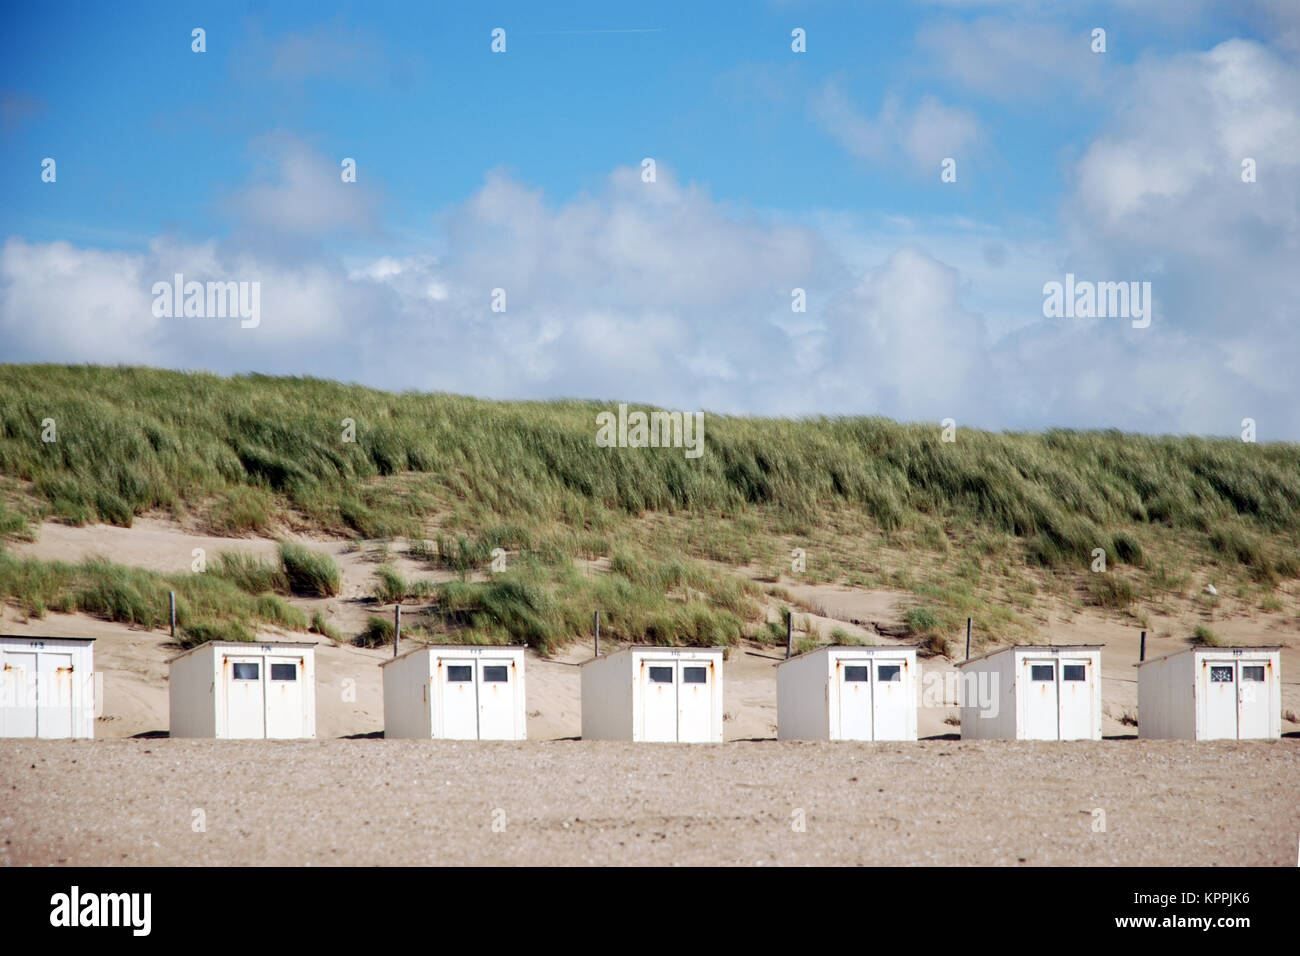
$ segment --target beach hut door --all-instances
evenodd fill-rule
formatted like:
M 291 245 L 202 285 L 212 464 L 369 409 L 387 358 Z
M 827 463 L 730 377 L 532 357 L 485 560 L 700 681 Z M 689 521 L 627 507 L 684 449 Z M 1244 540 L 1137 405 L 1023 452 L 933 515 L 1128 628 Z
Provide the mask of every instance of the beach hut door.
M 441 684 L 441 697 L 442 737 L 449 739 L 476 739 L 478 735 L 478 704 L 475 671 L 476 662 L 472 659 L 443 659 L 438 663 L 443 672 Z
M 259 657 L 226 657 L 224 665 L 224 675 L 226 706 L 226 737 L 238 739 L 257 739 L 265 737 L 265 702 L 263 680 L 263 659 Z
M 0 650 L 0 691 L 3 695 L 0 705 L 4 708 L 0 718 L 0 729 L 5 737 L 37 737 L 37 684 L 36 669 L 37 657 L 36 653 L 7 651 Z
M 1238 693 L 1239 697 L 1238 718 L 1238 730 L 1240 739 L 1265 738 L 1269 736 L 1270 691 L 1266 679 L 1271 669 L 1267 660 L 1240 660 L 1238 664 Z
M 479 660 L 479 685 L 478 693 L 479 721 L 478 726 L 480 739 L 508 740 L 517 738 L 515 722 L 516 667 L 514 661 L 507 659 Z
M 836 661 L 839 698 L 839 740 L 872 740 L 872 714 L 871 663 L 867 661 L 856 663 Z
M 1021 689 L 1025 696 L 1023 711 L 1026 722 L 1024 732 L 1018 735 L 1023 739 L 1041 739 L 1052 740 L 1059 739 L 1059 713 L 1056 660 L 1025 658 L 1024 663 L 1025 672 L 1022 676 Z
M 267 662 L 269 681 L 267 688 L 267 737 L 277 739 L 292 739 L 302 737 L 304 729 L 302 668 L 299 660 L 277 660 L 271 657 Z
M 653 742 L 673 742 L 678 739 L 677 732 L 678 711 L 677 700 L 677 667 L 674 661 L 646 659 L 641 662 L 641 680 L 642 740 Z
M 1205 695 L 1205 739 L 1235 739 L 1238 735 L 1238 696 L 1235 661 L 1229 659 L 1203 659 L 1200 678 Z
M 707 660 L 678 662 L 678 728 L 677 739 L 682 742 L 707 742 L 712 739 L 713 693 L 713 664 Z
M 37 722 L 38 736 L 46 738 L 64 738 L 72 736 L 73 718 L 73 663 L 71 654 L 54 654 L 46 652 L 38 656 L 38 713 Z
M 1060 660 L 1059 707 L 1060 740 L 1090 739 L 1093 735 L 1092 690 L 1095 675 L 1092 670 L 1092 662 L 1087 658 L 1076 660 Z
M 873 710 L 873 727 L 875 740 L 896 740 L 905 738 L 907 730 L 907 698 L 905 687 L 909 686 L 905 678 L 907 663 L 903 660 L 874 663 Z

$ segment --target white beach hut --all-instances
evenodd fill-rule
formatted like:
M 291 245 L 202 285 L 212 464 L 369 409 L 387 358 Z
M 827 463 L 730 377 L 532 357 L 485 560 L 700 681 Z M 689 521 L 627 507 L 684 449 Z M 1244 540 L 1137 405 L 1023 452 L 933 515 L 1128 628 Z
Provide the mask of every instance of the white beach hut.
M 915 647 L 886 647 L 827 646 L 783 662 L 777 669 L 778 739 L 829 740 L 917 740 L 919 672 Z
M 420 647 L 382 663 L 384 704 L 385 738 L 526 740 L 525 684 L 524 679 L 525 648 L 518 646 L 462 646 L 440 645 Z
M 0 635 L 0 737 L 45 738 L 93 738 L 96 707 L 93 656 L 93 638 Z
M 1281 696 L 1280 647 L 1224 647 L 1196 646 L 1138 663 L 1139 736 L 1144 738 L 1211 739 L 1250 739 L 1279 738 L 1281 733 Z
M 314 643 L 275 642 L 265 643 L 207 642 L 169 660 L 170 735 L 174 737 L 204 737 L 254 739 L 315 738 Z
M 1102 718 L 1100 645 L 1020 645 L 1003 648 L 960 663 L 961 725 L 962 739 L 1052 740 L 1101 739 Z
M 581 664 L 582 738 L 655 742 L 723 742 L 723 649 L 714 647 L 686 647 L 633 646 Z

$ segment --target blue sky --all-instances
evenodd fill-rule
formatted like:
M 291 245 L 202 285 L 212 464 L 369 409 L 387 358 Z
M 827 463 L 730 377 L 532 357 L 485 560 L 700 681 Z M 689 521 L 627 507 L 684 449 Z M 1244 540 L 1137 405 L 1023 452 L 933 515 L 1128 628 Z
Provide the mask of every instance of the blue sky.
M 411 3 L 53 4 L 9 10 L 0 40 L 0 177 L 0 360 L 128 363 L 337 377 L 387 387 L 444 390 L 500 397 L 596 396 L 758 414 L 865 413 L 1022 429 L 1059 425 L 1230 434 L 1252 416 L 1262 438 L 1300 438 L 1297 331 L 1297 5 L 1283 2 L 1075 3 L 943 0 L 913 3 L 809 2 L 656 5 Z M 1151 281 L 1155 301 L 1150 329 L 1111 318 L 1065 324 L 1042 315 L 1043 286 L 1070 271 L 1098 281 Z M 160 319 L 150 313 L 151 285 L 179 270 L 197 281 L 260 281 L 263 319 L 255 329 L 216 319 Z M 1260 163 L 1259 181 L 1242 184 L 1237 166 L 1246 155 Z M 358 182 L 339 181 L 341 158 L 357 160 Z M 807 313 L 790 312 L 792 288 L 807 290 Z M 487 307 L 494 287 L 510 296 L 506 314 Z M 943 158 L 956 158 L 957 182 L 940 182 Z M 57 160 L 57 182 L 41 182 L 42 158 Z M 657 161 L 657 182 L 640 181 L 642 158 Z M 791 51 L 791 29 L 806 30 L 807 53 Z M 206 30 L 206 53 L 190 51 L 192 28 Z M 494 27 L 506 29 L 506 53 L 490 51 Z M 1095 27 L 1106 29 L 1106 53 L 1089 49 Z
M 480 185 L 486 170 L 504 164 L 559 201 L 594 184 L 614 167 L 656 154 L 688 178 L 709 184 L 715 197 L 795 214 L 815 208 L 909 215 L 970 215 L 991 221 L 1038 216 L 1060 185 L 1059 144 L 1095 123 L 1096 103 L 1071 112 L 1014 115 L 992 103 L 975 104 L 1004 135 L 981 164 L 1017 181 L 1015 190 L 943 190 L 935 177 L 872 174 L 809 115 L 797 96 L 835 80 L 861 102 L 877 103 L 891 90 L 952 93 L 959 84 L 935 82 L 901 38 L 915 33 L 934 13 L 924 7 L 860 4 L 754 5 L 678 3 L 618 15 L 605 4 L 573 4 L 556 13 L 536 5 L 275 3 L 231 16 L 226 4 L 189 6 L 138 4 L 126 19 L 99 5 L 75 4 L 20 11 L 3 67 L 4 87 L 38 94 L 45 108 L 20 129 L 3 156 L 6 181 L 22 184 L 5 215 L 4 226 L 31 238 L 62 239 L 78 227 L 115 230 L 144 240 L 169 226 L 206 235 L 225 226 L 212 201 L 256 172 L 260 157 L 249 141 L 258 135 L 290 130 L 329 155 L 355 155 L 393 202 L 393 226 L 415 228 Z M 60 157 L 69 172 L 54 201 L 22 168 L 33 150 Z M 790 49 L 792 23 L 810 32 L 813 55 L 796 57 Z M 495 25 L 507 29 L 507 54 L 493 57 L 488 32 Z M 206 23 L 208 53 L 191 53 L 189 30 Z M 1086 39 L 1088 19 L 1074 17 L 1070 28 Z M 583 30 L 640 30 L 657 32 L 587 33 Z

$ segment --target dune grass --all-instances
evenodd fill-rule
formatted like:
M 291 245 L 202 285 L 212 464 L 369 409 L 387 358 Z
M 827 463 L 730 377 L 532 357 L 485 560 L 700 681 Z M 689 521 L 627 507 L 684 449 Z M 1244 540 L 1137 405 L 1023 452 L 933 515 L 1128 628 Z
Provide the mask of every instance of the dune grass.
M 410 599 L 419 600 L 427 597 L 433 589 L 432 583 L 426 580 L 416 580 L 408 581 L 393 565 L 385 563 L 376 568 L 375 574 L 376 582 L 373 597 L 379 604 L 396 604 Z
M 278 567 L 254 555 L 240 552 L 221 552 L 218 557 L 215 567 L 208 570 L 250 594 L 257 595 L 268 592 L 286 594 L 290 591 L 288 576 L 282 565 Z
M 163 575 L 141 569 L 122 566 L 98 557 L 76 564 L 19 558 L 0 548 L 0 598 L 39 618 L 49 611 L 80 612 L 119 623 L 151 629 L 168 627 L 170 619 L 169 591 L 176 591 L 178 638 L 186 647 L 211 639 L 252 640 L 259 625 L 304 631 L 309 624 L 303 613 L 273 593 L 252 594 L 218 573 Z
M 946 444 L 937 426 L 864 418 L 761 419 L 707 414 L 704 456 L 691 460 L 675 449 L 600 448 L 595 441 L 595 416 L 612 402 L 494 402 L 440 394 L 396 394 L 309 378 L 230 377 L 122 367 L 0 365 L 0 536 L 20 537 L 32 519 L 129 524 L 142 513 L 159 511 L 224 535 L 298 533 L 372 539 L 404 536 L 418 542 L 411 555 L 464 578 L 439 590 L 445 615 L 467 621 L 475 639 L 524 639 L 542 648 L 588 630 L 589 612 L 600 606 L 613 635 L 668 642 L 728 640 L 753 619 L 753 598 L 735 578 L 700 570 L 698 562 L 760 565 L 769 580 L 788 572 L 792 543 L 808 551 L 802 579 L 911 590 L 932 620 L 915 620 L 916 636 L 939 643 L 972 615 L 979 639 L 1030 627 L 1021 613 L 1041 598 L 1056 597 L 1131 613 L 1130 604 L 1184 591 L 1210 576 L 1247 583 L 1261 596 L 1300 574 L 1300 445 L 1101 432 L 990 433 L 966 428 Z M 285 586 L 298 595 L 336 595 L 338 570 L 327 556 L 293 545 L 281 553 Z M 576 580 L 569 565 L 572 558 L 608 558 L 614 573 Z M 221 566 L 220 573 L 247 590 L 267 578 L 262 569 Z M 509 553 L 508 574 L 475 584 L 468 579 L 487 570 L 495 547 Z M 1124 578 L 1088 580 L 1097 549 Z M 42 421 L 54 418 L 58 441 L 42 442 Z M 384 578 L 383 597 L 410 590 Z M 355 421 L 355 441 L 345 441 L 343 419 Z
M 1210 628 L 1203 625 L 1198 625 L 1194 630 L 1192 635 L 1188 640 L 1191 644 L 1203 646 L 1223 646 L 1223 642 L 1215 631 Z
M 366 627 L 352 641 L 356 646 L 373 648 L 393 643 L 396 627 L 392 620 L 378 615 L 371 615 L 368 619 Z
M 338 595 L 341 584 L 341 572 L 337 564 L 330 556 L 310 549 L 294 542 L 282 541 L 278 548 L 283 576 L 291 592 L 307 596 L 326 597 Z
M 577 636 L 591 633 L 595 611 L 600 610 L 602 636 L 616 642 L 679 645 L 728 645 L 755 628 L 762 611 L 744 584 L 733 580 L 713 582 L 724 577 L 693 564 L 677 562 L 670 570 L 651 559 L 626 557 L 610 574 L 588 573 L 570 563 L 548 564 L 532 556 L 516 561 L 508 571 L 490 575 L 487 581 L 453 581 L 435 585 L 432 594 L 433 605 L 426 612 L 433 637 L 449 636 L 462 643 L 524 643 L 548 654 Z
M 1223 519 L 1238 519 L 1247 533 L 1300 532 L 1300 445 L 1059 430 L 1030 435 L 962 430 L 954 443 L 943 443 L 937 427 L 867 418 L 781 420 L 708 415 L 704 456 L 693 460 L 665 449 L 608 449 L 595 445 L 595 416 L 608 402 L 493 402 L 436 394 L 395 394 L 308 378 L 232 377 L 121 367 L 0 365 L 0 473 L 28 482 L 49 513 L 67 520 L 126 524 L 143 511 L 222 503 L 221 521 L 235 528 L 256 528 L 287 507 L 326 530 L 377 537 L 417 528 L 424 492 L 373 480 L 409 473 L 434 477 L 433 487 L 486 505 L 497 513 L 557 518 L 592 508 L 627 513 L 688 510 L 738 516 L 750 505 L 771 504 L 789 516 L 813 520 L 837 501 L 860 506 L 886 531 L 918 523 L 921 515 L 963 517 L 1026 540 L 1032 558 L 1050 564 L 1102 547 L 1121 561 L 1130 544 L 1119 533 L 1130 523 L 1159 523 L 1211 535 Z M 41 422 L 51 417 L 57 424 L 57 442 L 41 441 Z M 1215 547 L 1249 558 L 1250 547 L 1216 539 Z M 356 421 L 355 442 L 344 441 L 343 418 Z
M 313 613 L 309 627 L 310 632 L 323 636 L 335 642 L 341 642 L 343 638 L 342 634 L 334 627 L 327 622 L 323 614 L 318 611 Z

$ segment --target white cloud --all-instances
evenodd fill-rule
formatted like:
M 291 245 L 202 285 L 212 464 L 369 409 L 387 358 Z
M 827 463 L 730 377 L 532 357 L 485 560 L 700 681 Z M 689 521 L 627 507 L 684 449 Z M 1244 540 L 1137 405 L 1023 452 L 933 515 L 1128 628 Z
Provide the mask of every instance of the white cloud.
M 1297 235 L 1300 158 L 1300 70 L 1265 48 L 1245 40 L 1230 40 L 1204 53 L 1139 63 L 1123 108 L 1108 129 L 1091 146 L 1078 163 L 1075 202 L 1092 227 L 1107 241 L 1142 242 L 1189 251 L 1222 252 L 1222 242 L 1235 243 L 1242 227 L 1253 224 L 1282 235 Z M 1249 156 L 1259 164 L 1259 183 L 1247 184 L 1241 181 L 1242 161 Z M 1193 229 L 1170 232 L 1171 216 Z
M 159 321 L 152 316 L 143 258 L 131 253 L 79 249 L 64 241 L 32 244 L 11 236 L 0 251 L 0 336 L 6 361 L 49 360 L 64 362 L 135 361 L 143 364 L 170 362 L 170 356 L 158 346 L 157 330 Z M 124 340 L 137 343 L 129 359 L 122 348 Z
M 858 158 L 875 164 L 904 162 L 911 166 L 937 170 L 943 158 L 963 155 L 980 140 L 981 133 L 978 119 L 969 111 L 948 106 L 932 96 L 925 96 L 909 111 L 897 95 L 887 96 L 875 118 L 861 112 L 837 85 L 829 82 L 814 100 L 814 114 L 827 132 Z
M 1263 46 L 1232 39 L 1204 53 L 1139 63 L 1125 108 L 1079 159 L 1064 216 L 1076 261 L 1110 274 L 1139 272 L 1154 282 L 1168 323 L 1206 336 L 1208 347 L 1239 352 L 1244 344 L 1272 357 L 1254 368 L 1251 381 L 1262 388 L 1283 382 L 1267 372 L 1276 357 L 1297 358 L 1296 311 L 1300 296 L 1297 262 L 1300 255 L 1300 98 L 1300 69 Z M 1242 159 L 1257 161 L 1258 182 L 1242 182 Z
M 378 214 L 381 196 L 364 181 L 367 171 L 363 164 L 359 169 L 357 182 L 344 182 L 341 177 L 343 157 L 328 159 L 295 137 L 281 134 L 259 137 L 251 147 L 262 160 L 252 182 L 223 200 L 220 206 L 241 228 L 280 240 L 287 235 L 315 239 L 344 232 L 374 234 L 378 232 Z
M 963 89 L 1005 98 L 1032 99 L 1059 98 L 1064 92 L 1095 93 L 1102 88 L 1107 69 L 1114 66 L 1106 57 L 1092 52 L 1090 30 L 1071 31 L 1056 23 L 1014 20 L 985 17 L 971 22 L 947 20 L 922 27 L 917 36 L 918 47 L 930 56 L 934 70 L 959 82 Z
M 1242 417 L 1256 417 L 1272 436 L 1300 437 L 1300 340 L 1296 326 L 1300 292 L 1300 114 L 1300 76 L 1295 63 L 1256 43 L 1233 39 L 1202 53 L 1140 60 L 1120 110 L 1078 161 L 1063 212 L 1068 251 L 1063 264 L 1091 278 L 1151 281 L 1158 308 L 1152 328 L 1128 337 L 1129 350 L 1097 356 L 1098 366 L 1108 368 L 1116 405 L 1146 404 L 1161 409 L 1152 429 L 1233 430 Z M 1259 182 L 1242 183 L 1242 158 L 1250 156 L 1258 162 Z
M 825 390 L 835 410 L 879 412 L 906 419 L 940 419 L 953 414 L 965 422 L 988 413 L 980 388 L 989 348 L 982 318 L 965 310 L 960 303 L 960 278 L 956 270 L 918 249 L 906 246 L 864 277 L 858 285 L 833 303 L 828 313 Z
M 215 241 L 193 244 L 159 237 L 142 253 L 82 249 L 65 242 L 31 244 L 11 237 L 0 251 L 0 331 L 7 360 L 149 364 L 188 368 L 307 370 L 355 334 L 357 318 L 384 306 L 384 294 L 361 288 L 322 261 L 289 268 L 223 248 Z M 260 326 L 241 330 L 238 318 L 160 318 L 153 315 L 154 283 L 172 283 L 178 273 L 187 281 L 260 282 Z
M 790 314 L 791 288 L 827 286 L 835 258 L 811 229 L 773 224 L 746 210 L 717 202 L 703 188 L 680 183 L 661 165 L 657 183 L 642 183 L 637 169 L 616 169 L 598 193 L 553 206 L 523 184 L 498 172 L 446 219 L 450 257 L 384 255 L 349 266 L 323 255 L 286 259 L 234 241 L 191 244 L 160 238 L 144 253 L 107 253 L 60 244 L 34 245 L 12 239 L 0 258 L 0 309 L 12 358 L 68 360 L 68 341 L 86 342 L 91 321 L 99 335 L 78 359 L 236 370 L 307 372 L 395 388 L 414 387 L 517 397 L 557 395 L 615 396 L 695 407 L 780 411 L 802 383 L 786 385 L 781 360 L 790 340 L 779 324 Z M 149 289 L 180 271 L 187 280 L 260 281 L 262 324 L 254 330 L 220 319 L 152 319 Z M 301 199 L 300 181 L 290 178 L 258 199 L 281 210 Z M 491 291 L 506 289 L 507 312 L 491 312 Z

